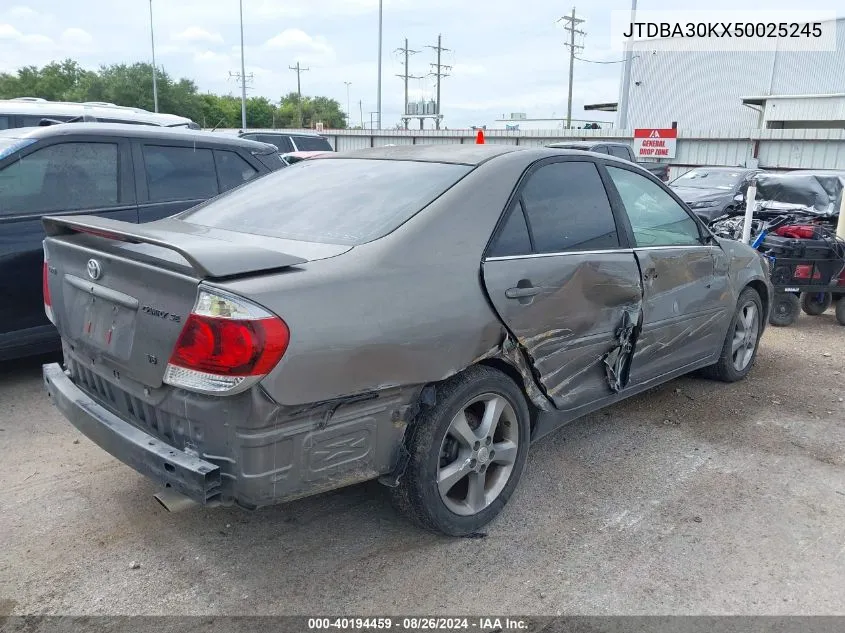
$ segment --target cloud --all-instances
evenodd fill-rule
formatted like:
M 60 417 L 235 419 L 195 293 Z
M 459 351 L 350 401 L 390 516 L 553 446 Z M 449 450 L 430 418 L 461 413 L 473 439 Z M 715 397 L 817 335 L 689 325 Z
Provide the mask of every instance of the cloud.
M 208 50 L 195 53 L 193 57 L 194 62 L 199 63 L 209 63 L 230 64 L 231 62 L 229 55 L 223 54 Z
M 93 43 L 93 37 L 86 31 L 80 28 L 72 27 L 64 30 L 60 37 L 62 43 L 73 45 L 87 46 Z
M 9 24 L 0 24 L 0 39 L 10 39 L 15 40 L 19 39 L 22 35 L 20 32 Z
M 206 30 L 196 26 L 190 26 L 183 31 L 172 36 L 172 39 L 176 41 L 187 42 L 198 42 L 223 43 L 223 37 L 218 33 L 212 33 Z
M 450 74 L 457 76 L 482 75 L 487 73 L 487 69 L 483 64 L 469 63 L 455 63 Z
M 264 43 L 264 48 L 271 50 L 284 50 L 292 52 L 296 60 L 303 61 L 330 61 L 335 59 L 335 52 L 324 36 L 311 36 L 299 29 L 286 29 Z
M 8 16 L 19 19 L 33 19 L 39 17 L 40 14 L 31 8 L 26 6 L 15 6 L 8 11 Z

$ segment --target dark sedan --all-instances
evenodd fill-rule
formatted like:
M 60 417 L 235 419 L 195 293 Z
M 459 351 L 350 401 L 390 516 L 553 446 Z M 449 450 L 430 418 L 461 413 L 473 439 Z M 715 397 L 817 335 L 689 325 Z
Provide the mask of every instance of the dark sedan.
M 745 203 L 745 194 L 752 177 L 762 170 L 737 167 L 700 167 L 688 171 L 668 184 L 682 200 L 700 217 L 708 222 L 720 216 L 742 207 Z
M 382 147 L 302 161 L 176 216 L 142 225 L 86 216 L 45 219 L 45 306 L 63 337 L 66 368 L 44 365 L 45 384 L 55 403 L 71 423 L 109 452 L 159 483 L 203 503 L 235 503 L 251 509 L 375 478 L 391 488 L 398 507 L 422 526 L 454 535 L 473 533 L 499 513 L 518 484 L 531 442 L 576 418 L 697 369 L 721 381 L 739 381 L 751 370 L 772 294 L 760 255 L 745 243 L 717 240 L 659 180 L 627 161 L 580 151 L 484 145 Z

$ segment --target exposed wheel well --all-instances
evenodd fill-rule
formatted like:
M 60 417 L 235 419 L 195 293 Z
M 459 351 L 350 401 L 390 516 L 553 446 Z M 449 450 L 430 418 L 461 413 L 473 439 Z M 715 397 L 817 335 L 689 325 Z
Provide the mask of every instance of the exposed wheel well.
M 518 369 L 508 362 L 500 358 L 490 358 L 480 361 L 478 364 L 487 366 L 502 372 L 513 380 L 520 389 L 528 405 L 530 414 L 530 423 L 532 432 L 533 432 L 538 416 L 540 412 L 533 403 L 528 395 L 523 378 Z
M 746 285 L 756 291 L 760 297 L 763 304 L 764 313 L 768 314 L 771 303 L 771 297 L 769 296 L 768 289 L 765 283 L 759 280 L 753 280 Z

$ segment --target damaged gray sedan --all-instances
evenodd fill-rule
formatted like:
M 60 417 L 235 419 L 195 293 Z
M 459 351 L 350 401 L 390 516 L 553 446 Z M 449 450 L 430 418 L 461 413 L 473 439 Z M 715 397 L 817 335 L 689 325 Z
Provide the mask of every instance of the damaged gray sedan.
M 45 218 L 44 307 L 63 337 L 64 365 L 44 365 L 45 386 L 57 407 L 83 433 L 119 459 L 168 488 L 203 504 L 232 503 L 252 509 L 376 478 L 390 488 L 398 507 L 422 526 L 452 535 L 470 534 L 497 516 L 513 492 L 524 468 L 530 443 L 576 418 L 697 369 L 725 382 L 742 379 L 751 369 L 772 296 L 764 261 L 748 245 L 716 239 L 662 183 L 635 165 L 604 155 L 556 149 L 470 145 L 391 147 L 305 161 L 231 191 L 174 217 L 139 226 L 86 215 Z

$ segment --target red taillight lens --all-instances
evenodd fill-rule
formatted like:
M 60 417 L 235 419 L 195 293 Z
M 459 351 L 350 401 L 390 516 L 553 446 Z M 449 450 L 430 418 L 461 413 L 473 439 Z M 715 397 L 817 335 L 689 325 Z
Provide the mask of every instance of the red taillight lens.
M 43 264 L 42 289 L 43 293 L 44 303 L 45 306 L 51 306 L 51 301 L 49 285 L 49 281 L 48 274 L 49 276 L 48 265 L 46 261 Z
M 289 332 L 285 324 L 278 317 L 250 320 L 239 320 L 191 314 L 188 319 L 178 340 L 170 361 L 172 365 L 220 376 L 249 376 L 264 375 L 278 363 L 287 347 L 289 339 Z
M 813 265 L 804 264 L 795 266 L 794 277 L 796 279 L 810 279 L 812 274 L 812 279 L 820 279 L 821 275 L 820 271 L 816 270 L 813 274 Z
M 186 321 L 177 341 L 163 378 L 164 383 L 203 393 L 232 394 L 247 388 L 272 370 L 286 352 L 290 338 L 289 329 L 283 320 L 254 303 L 224 292 L 201 287 L 194 308 Z

